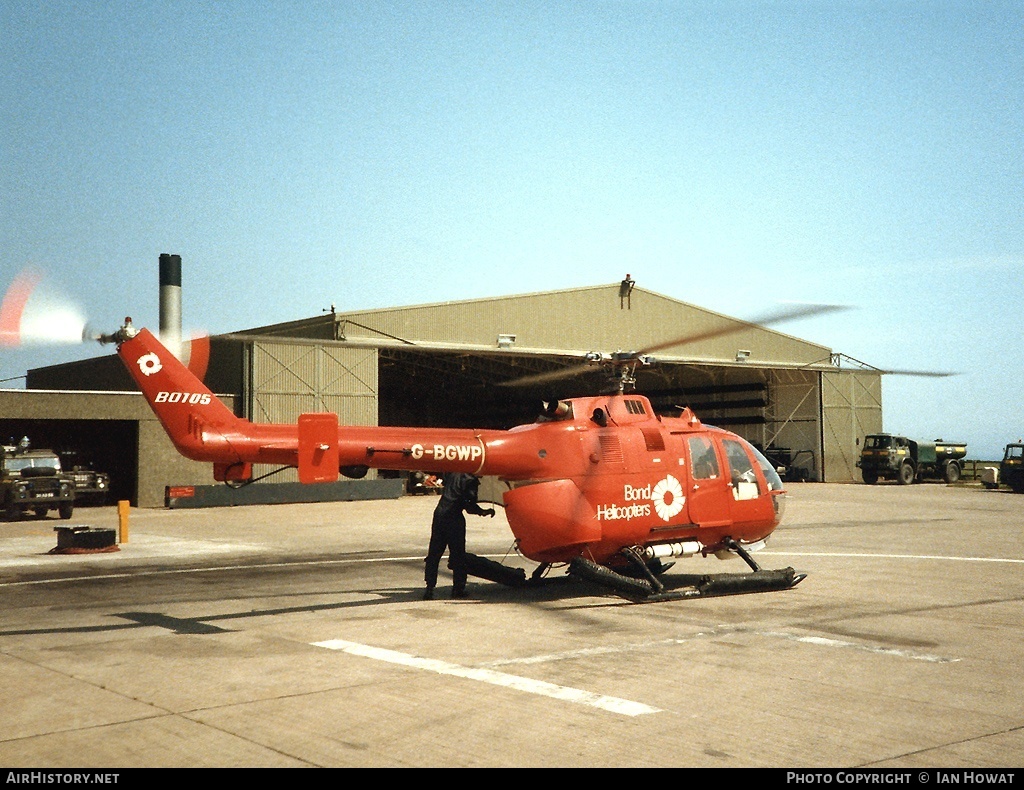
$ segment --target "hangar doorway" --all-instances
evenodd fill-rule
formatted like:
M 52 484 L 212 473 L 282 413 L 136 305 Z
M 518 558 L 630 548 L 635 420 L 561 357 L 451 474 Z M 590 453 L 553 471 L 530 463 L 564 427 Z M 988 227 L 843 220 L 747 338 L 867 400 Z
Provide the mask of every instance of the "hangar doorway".
M 819 372 L 806 370 L 674 363 L 666 361 L 637 372 L 636 392 L 649 398 L 657 413 L 677 414 L 682 407 L 690 407 L 703 423 L 735 432 L 763 450 L 772 461 L 789 470 L 789 480 L 824 480 Z M 559 364 L 537 357 L 459 352 L 442 353 L 380 348 L 380 424 L 442 426 L 504 429 L 536 420 L 546 400 L 598 394 L 608 384 L 596 368 L 542 387 L 510 388 L 500 383 L 525 375 L 559 369 Z
M 40 449 L 51 449 L 60 454 L 74 453 L 81 463 L 90 464 L 94 470 L 109 473 L 111 486 L 108 504 L 121 500 L 136 501 L 138 479 L 138 422 L 133 420 L 37 419 L 0 419 L 0 437 L 4 444 L 15 443 L 23 437 L 28 436 L 32 447 Z

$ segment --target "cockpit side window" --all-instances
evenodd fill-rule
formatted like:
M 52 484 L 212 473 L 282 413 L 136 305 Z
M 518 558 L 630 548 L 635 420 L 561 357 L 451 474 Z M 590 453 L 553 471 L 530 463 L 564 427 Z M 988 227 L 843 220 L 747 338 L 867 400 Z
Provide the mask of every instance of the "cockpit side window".
M 691 461 L 691 474 L 696 479 L 712 479 L 719 477 L 719 467 L 713 444 L 707 436 L 692 436 L 687 439 Z
M 723 444 L 730 469 L 731 479 L 734 485 L 737 481 L 756 482 L 756 476 L 754 472 L 753 465 L 741 444 L 737 441 L 726 439 Z
M 730 482 L 738 499 L 747 499 L 757 497 L 760 493 L 760 486 L 750 458 L 740 442 L 729 439 L 723 439 L 723 445 L 729 466 Z

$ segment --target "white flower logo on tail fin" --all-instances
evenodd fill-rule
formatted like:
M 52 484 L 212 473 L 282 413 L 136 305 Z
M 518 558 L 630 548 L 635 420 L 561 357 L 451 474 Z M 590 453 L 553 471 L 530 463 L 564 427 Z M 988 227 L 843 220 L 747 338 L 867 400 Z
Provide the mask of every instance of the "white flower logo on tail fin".
M 142 373 L 147 377 L 156 373 L 162 369 L 162 364 L 157 354 L 151 352 L 139 358 L 137 362 Z

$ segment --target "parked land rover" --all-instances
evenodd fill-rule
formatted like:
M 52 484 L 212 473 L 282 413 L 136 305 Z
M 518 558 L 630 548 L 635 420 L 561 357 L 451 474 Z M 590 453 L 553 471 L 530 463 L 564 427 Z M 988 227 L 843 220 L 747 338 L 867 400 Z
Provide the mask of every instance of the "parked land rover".
M 57 510 L 61 519 L 70 519 L 73 513 L 75 493 L 74 481 L 62 471 L 60 460 L 56 454 L 49 450 L 30 450 L 27 440 L 23 440 L 18 445 L 3 445 L 0 451 L 0 504 L 8 521 L 17 520 L 30 511 L 39 517 L 45 517 L 50 510 Z
M 96 471 L 91 464 L 78 451 L 61 451 L 60 456 L 63 471 L 72 479 L 75 487 L 75 501 L 80 504 L 104 505 L 108 502 L 110 487 L 110 479 L 108 473 Z

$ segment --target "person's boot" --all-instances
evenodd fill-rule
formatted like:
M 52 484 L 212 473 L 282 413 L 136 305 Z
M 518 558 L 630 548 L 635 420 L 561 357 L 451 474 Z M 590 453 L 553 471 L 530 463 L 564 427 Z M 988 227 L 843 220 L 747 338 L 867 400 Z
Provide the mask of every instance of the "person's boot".
M 434 596 L 434 586 L 429 586 L 425 588 L 422 598 L 424 600 L 432 600 Z
M 468 597 L 467 593 L 464 587 L 455 587 L 452 592 L 451 597 L 455 599 L 463 599 Z

